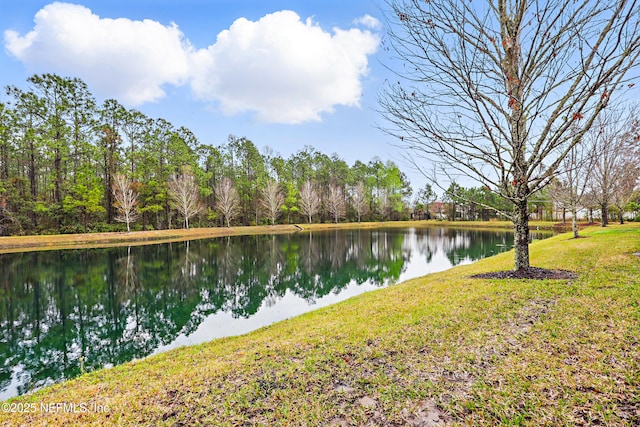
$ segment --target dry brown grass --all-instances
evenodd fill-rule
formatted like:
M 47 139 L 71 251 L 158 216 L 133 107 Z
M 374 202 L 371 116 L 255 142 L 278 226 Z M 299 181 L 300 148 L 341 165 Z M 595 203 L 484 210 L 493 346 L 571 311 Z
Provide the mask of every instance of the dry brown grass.
M 300 230 L 294 225 L 276 225 L 274 226 L 248 226 L 234 227 L 178 229 L 149 231 L 98 233 L 26 236 L 16 236 L 0 237 L 0 253 L 77 248 L 123 246 L 132 244 L 140 245 L 228 236 L 239 235 L 292 233 Z

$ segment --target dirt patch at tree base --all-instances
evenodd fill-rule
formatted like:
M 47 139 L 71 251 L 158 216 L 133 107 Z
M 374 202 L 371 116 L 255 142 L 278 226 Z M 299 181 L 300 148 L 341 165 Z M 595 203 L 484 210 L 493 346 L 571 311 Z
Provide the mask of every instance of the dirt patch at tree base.
M 542 280 L 565 280 L 577 278 L 577 274 L 566 270 L 555 270 L 532 267 L 523 269 L 491 272 L 478 274 L 471 276 L 471 278 L 488 279 L 519 279 Z

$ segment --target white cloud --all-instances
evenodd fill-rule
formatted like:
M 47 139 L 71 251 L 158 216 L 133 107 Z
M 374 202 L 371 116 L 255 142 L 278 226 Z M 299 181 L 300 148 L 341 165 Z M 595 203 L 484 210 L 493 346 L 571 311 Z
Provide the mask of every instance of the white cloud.
M 308 18 L 304 23 L 294 11 L 282 11 L 267 15 L 255 22 L 242 18 L 235 21 L 230 28 L 219 33 L 214 44 L 205 49 L 195 50 L 175 24 L 167 27 L 151 20 L 108 19 L 100 18 L 85 7 L 63 3 L 52 3 L 36 13 L 34 29 L 23 36 L 13 31 L 5 31 L 5 46 L 8 52 L 24 63 L 34 72 L 53 72 L 82 78 L 96 92 L 134 105 L 157 100 L 165 95 L 163 86 L 190 83 L 195 95 L 204 101 L 216 103 L 223 112 L 230 115 L 247 112 L 253 113 L 259 121 L 279 123 L 296 123 L 321 120 L 322 114 L 332 112 L 337 105 L 358 106 L 362 90 L 361 80 L 368 72 L 368 57 L 376 51 L 380 41 L 377 33 L 356 28 L 346 30 L 335 28 L 329 33 Z M 357 19 L 360 25 L 375 29 L 377 19 L 367 16 Z
M 125 19 L 102 19 L 83 6 L 56 2 L 46 6 L 35 15 L 35 28 L 24 36 L 10 30 L 4 32 L 5 46 L 8 52 L 27 65 L 32 72 L 51 72 L 81 78 L 86 81 L 89 87 L 102 95 L 115 98 L 127 104 L 136 105 L 160 99 L 166 94 L 161 86 L 167 84 L 178 85 L 186 83 L 189 76 L 189 54 L 191 49 L 176 25 L 166 26 L 152 20 L 136 21 Z
M 358 106 L 362 90 L 361 79 L 368 71 L 368 56 L 377 50 L 380 38 L 370 32 L 357 29 L 343 30 L 335 28 L 330 34 L 308 19 L 303 23 L 297 14 L 291 11 L 282 11 L 267 15 L 256 22 L 249 21 L 243 18 L 236 20 L 230 28 L 220 33 L 214 45 L 197 53 L 192 88 L 201 99 L 218 101 L 223 111 L 229 115 L 248 111 L 255 112 L 258 120 L 266 122 L 295 123 L 320 120 L 322 113 L 333 111 L 335 105 Z
M 382 25 L 379 20 L 367 14 L 361 17 L 354 20 L 353 23 L 357 25 L 362 25 L 369 28 L 373 30 L 380 30 L 382 29 Z

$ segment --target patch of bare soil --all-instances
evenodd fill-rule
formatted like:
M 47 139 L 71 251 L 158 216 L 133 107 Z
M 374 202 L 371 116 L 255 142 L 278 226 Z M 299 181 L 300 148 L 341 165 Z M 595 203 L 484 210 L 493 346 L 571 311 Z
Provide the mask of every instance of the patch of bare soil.
M 424 427 L 432 427 L 443 426 L 447 424 L 448 417 L 437 405 L 433 400 L 429 400 L 414 413 L 412 413 L 406 409 L 403 409 L 401 414 L 403 419 L 409 426 Z
M 566 270 L 556 270 L 533 267 L 523 269 L 491 272 L 478 274 L 471 276 L 471 278 L 490 279 L 518 279 L 541 280 L 565 280 L 577 278 L 577 274 Z

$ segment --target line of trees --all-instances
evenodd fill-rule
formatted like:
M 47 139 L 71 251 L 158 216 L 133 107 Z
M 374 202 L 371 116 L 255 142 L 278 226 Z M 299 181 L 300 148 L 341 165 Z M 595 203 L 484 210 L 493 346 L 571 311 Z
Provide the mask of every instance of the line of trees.
M 616 213 L 619 221 L 623 224 L 625 211 L 635 211 L 637 203 L 640 199 L 640 128 L 639 115 L 636 107 L 626 108 L 622 106 L 612 106 L 598 117 L 594 125 L 583 137 L 580 144 L 572 148 L 564 160 L 564 172 L 558 175 L 549 188 L 550 195 L 557 207 L 571 212 L 574 236 L 578 238 L 577 211 L 586 208 L 592 221 L 594 209 L 598 211 L 602 227 L 608 225 L 611 210 Z
M 510 204 L 488 187 L 472 187 L 466 188 L 453 181 L 439 196 L 429 183 L 416 194 L 413 205 L 414 219 L 440 219 L 470 221 L 486 221 L 495 219 L 504 220 L 508 219 L 512 208 Z M 539 192 L 537 199 L 531 201 L 530 211 L 537 212 L 544 209 L 552 209 L 552 202 L 547 192 Z
M 564 161 L 571 164 L 564 173 L 557 175 L 551 185 L 535 194 L 529 201 L 528 210 L 535 219 L 551 221 L 561 220 L 564 224 L 570 217 L 575 238 L 579 237 L 578 222 L 580 218 L 591 223 L 599 221 L 604 228 L 613 217 L 622 224 L 626 215 L 640 222 L 640 144 L 634 143 L 639 140 L 637 136 L 629 138 L 630 134 L 617 133 L 606 143 L 602 142 L 606 131 L 589 133 L 583 146 L 573 151 Z M 439 197 L 429 183 L 418 192 L 413 202 L 414 219 L 442 219 L 468 221 L 485 221 L 495 219 L 505 220 L 509 218 L 511 205 L 488 187 L 464 187 L 453 181 L 442 193 Z M 592 144 L 597 142 L 602 148 L 596 151 Z
M 83 80 L 50 74 L 30 76 L 28 89 L 7 86 L 5 100 L 0 102 L 0 234 L 60 233 L 141 229 L 162 229 L 194 226 L 270 224 L 286 222 L 392 220 L 408 217 L 411 188 L 406 176 L 395 163 L 374 158 L 366 164 L 358 160 L 350 166 L 335 154 L 328 156 L 309 146 L 286 159 L 267 148 L 261 153 L 250 139 L 230 136 L 227 142 L 219 146 L 201 143 L 189 129 L 175 126 L 166 120 L 150 118 L 139 111 L 126 108 L 111 98 L 98 105 Z

